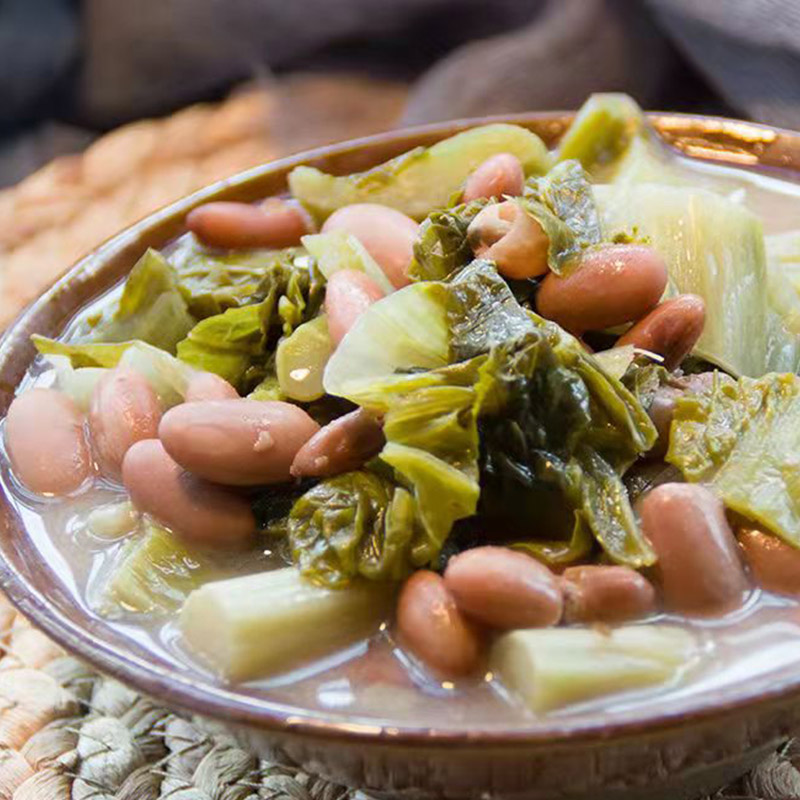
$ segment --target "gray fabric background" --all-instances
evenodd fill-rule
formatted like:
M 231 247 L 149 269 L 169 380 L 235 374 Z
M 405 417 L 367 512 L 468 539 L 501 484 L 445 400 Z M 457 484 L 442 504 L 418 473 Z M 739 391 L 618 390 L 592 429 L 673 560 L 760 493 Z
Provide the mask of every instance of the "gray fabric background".
M 800 0 L 134 0 L 0 0 L 0 137 L 0 184 L 8 181 L 8 166 L 50 156 L 60 141 L 67 150 L 103 130 L 139 117 L 168 113 L 191 102 L 218 97 L 237 82 L 300 70 L 360 71 L 414 82 L 403 122 L 417 123 L 483 113 L 575 107 L 593 90 L 629 91 L 644 107 L 718 111 L 800 129 Z

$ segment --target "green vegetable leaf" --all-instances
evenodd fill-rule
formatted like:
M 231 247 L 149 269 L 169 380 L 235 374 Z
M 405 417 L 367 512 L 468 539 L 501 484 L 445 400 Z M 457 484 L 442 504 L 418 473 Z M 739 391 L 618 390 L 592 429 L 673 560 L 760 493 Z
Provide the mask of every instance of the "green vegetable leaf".
M 324 282 L 315 265 L 289 267 L 285 264 L 273 263 L 261 277 L 259 293 L 263 298 L 259 303 L 229 308 L 222 313 L 201 320 L 178 345 L 178 358 L 196 368 L 216 373 L 230 382 L 241 391 L 252 389 L 275 369 L 271 362 L 275 344 L 281 336 L 289 336 L 296 327 L 317 315 L 324 295 Z
M 337 177 L 308 166 L 297 167 L 289 175 L 290 191 L 320 222 L 338 208 L 355 203 L 377 203 L 395 208 L 418 220 L 422 219 L 434 209 L 447 206 L 452 195 L 459 190 L 470 173 L 489 157 L 501 153 L 511 153 L 521 161 L 526 175 L 545 173 L 550 166 L 551 158 L 542 140 L 531 132 L 519 126 L 499 123 L 477 127 L 455 135 L 426 148 L 416 148 L 366 172 Z
M 362 470 L 348 473 L 325 480 L 305 493 L 293 506 L 288 522 L 289 539 L 293 557 L 304 575 L 316 583 L 333 588 L 344 587 L 359 575 L 375 581 L 401 580 L 412 571 L 411 552 L 417 531 L 414 515 L 414 504 L 408 492 L 374 473 Z
M 573 338 L 548 323 L 543 325 L 517 343 L 494 348 L 484 369 L 495 379 L 495 412 L 483 414 L 479 419 L 481 443 L 481 506 L 485 512 L 517 517 L 516 512 L 536 506 L 538 520 L 554 523 L 563 505 L 573 510 L 572 531 L 562 529 L 563 539 L 579 542 L 582 534 L 578 527 L 585 524 L 613 560 L 636 567 L 652 563 L 655 555 L 637 527 L 620 475 L 639 454 L 651 448 L 657 432 L 641 406 L 619 381 L 606 374 Z M 543 530 L 544 538 L 553 539 L 553 529 Z M 521 504 L 510 499 L 524 496 Z
M 106 370 L 118 366 L 130 367 L 144 377 L 159 397 L 162 407 L 169 408 L 183 401 L 189 380 L 195 373 L 194 369 L 167 352 L 144 342 L 136 341 L 113 344 L 74 343 L 57 341 L 34 335 L 32 339 L 39 352 L 54 364 L 57 376 L 58 388 L 70 395 L 81 408 L 87 409 L 91 392 Z
M 266 301 L 259 304 L 227 309 L 224 313 L 202 320 L 191 330 L 186 338 L 178 344 L 178 358 L 193 367 L 220 375 L 235 386 L 241 386 L 248 370 L 254 362 L 262 360 L 265 355 L 267 334 L 274 304 Z
M 117 365 L 123 354 L 130 347 L 131 342 L 115 343 L 77 343 L 55 340 L 36 334 L 32 334 L 31 339 L 38 352 L 45 356 L 67 356 L 73 368 L 96 367 L 109 368 Z
M 439 378 L 426 372 L 448 364 L 450 336 L 447 319 L 448 288 L 442 283 L 423 282 L 405 287 L 371 305 L 359 318 L 329 359 L 324 373 L 323 384 L 326 392 L 372 408 L 383 413 L 387 400 L 382 400 L 387 386 L 391 384 L 408 391 L 418 386 L 438 382 Z
M 198 549 L 189 547 L 174 536 L 169 530 L 147 520 L 142 532 L 128 540 L 122 550 L 120 561 L 116 565 L 105 588 L 103 613 L 116 616 L 121 612 L 164 614 L 178 609 L 190 592 L 199 586 L 219 576 L 220 571 L 209 555 Z
M 123 342 L 137 339 L 173 353 L 176 345 L 185 336 L 195 323 L 195 318 L 189 313 L 186 302 L 181 292 L 175 271 L 161 254 L 155 250 L 149 248 L 134 266 L 126 280 L 121 297 L 115 306 L 92 325 L 84 325 L 80 335 L 98 342 Z
M 578 161 L 570 160 L 559 163 L 543 177 L 530 179 L 526 185 L 524 197 L 517 201 L 539 223 L 549 239 L 548 262 L 550 269 L 558 274 L 562 272 L 566 261 L 586 247 L 598 244 L 603 240 L 602 228 L 592 189 L 583 169 Z
M 800 378 L 792 374 L 770 373 L 758 379 L 742 378 L 737 382 L 717 378 L 708 392 L 681 397 L 677 402 L 667 461 L 679 468 L 688 481 L 710 483 L 727 507 L 771 531 L 795 547 L 800 547 L 800 397 Z
M 409 277 L 413 280 L 443 280 L 456 270 L 466 266 L 473 258 L 472 251 L 467 238 L 467 228 L 478 213 L 492 201 L 479 199 L 471 202 L 432 211 L 421 224 L 417 240 L 414 245 L 414 259 L 409 269 Z
M 275 284 L 286 285 L 290 276 L 296 273 L 301 280 L 309 276 L 314 287 L 312 294 L 320 295 L 322 280 L 304 248 L 292 247 L 279 250 L 266 250 L 262 249 L 221 251 L 204 246 L 193 236 L 187 235 L 178 240 L 168 259 L 176 272 L 181 290 L 186 298 L 191 312 L 199 319 L 223 313 L 226 309 L 255 304 L 266 299 Z
M 533 330 L 534 324 L 527 311 L 519 305 L 506 282 L 501 278 L 490 261 L 476 260 L 449 282 L 447 297 L 447 321 L 450 333 L 450 362 L 462 361 L 487 352 L 494 345 L 513 340 Z

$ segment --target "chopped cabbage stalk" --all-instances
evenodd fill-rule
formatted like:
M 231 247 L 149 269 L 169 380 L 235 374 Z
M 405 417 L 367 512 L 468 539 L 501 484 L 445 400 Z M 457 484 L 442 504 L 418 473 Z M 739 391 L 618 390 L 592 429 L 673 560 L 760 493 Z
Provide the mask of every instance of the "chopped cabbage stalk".
M 318 587 L 303 578 L 295 568 L 286 568 L 207 584 L 190 594 L 180 614 L 180 627 L 188 647 L 221 675 L 232 680 L 246 680 L 265 676 L 292 668 L 342 649 L 375 632 L 390 612 L 394 595 L 393 584 L 358 582 L 346 588 L 334 590 Z
M 324 396 L 323 373 L 334 347 L 328 331 L 327 315 L 322 315 L 301 325 L 288 337 L 279 342 L 276 352 L 276 372 L 280 390 L 285 397 L 303 402 L 309 402 Z
M 379 266 L 356 237 L 343 231 L 333 231 L 328 233 L 305 235 L 302 240 L 309 253 L 316 259 L 318 267 L 326 279 L 330 279 L 333 274 L 341 270 L 353 270 L 364 272 L 378 284 L 385 294 L 394 292 L 394 287 Z
M 797 336 L 775 320 L 776 311 L 771 305 L 763 233 L 760 221 L 741 205 L 705 190 L 655 184 L 642 184 L 633 186 L 595 186 L 595 193 L 609 234 L 634 232 L 645 237 L 666 259 L 672 284 L 678 292 L 690 292 L 702 296 L 706 303 L 705 329 L 696 349 L 698 355 L 737 375 L 758 376 L 769 370 L 795 370 L 797 366 Z
M 338 208 L 355 203 L 378 203 L 395 208 L 420 221 L 434 209 L 444 207 L 472 171 L 490 156 L 501 153 L 511 153 L 521 161 L 526 175 L 546 173 L 551 163 L 551 156 L 540 138 L 523 127 L 500 123 L 473 128 L 448 138 L 428 148 L 419 147 L 365 172 L 339 177 L 327 174 L 313 167 L 303 166 L 295 168 L 289 175 L 290 192 L 321 222 Z
M 674 626 L 649 624 L 640 626 L 627 626 L 608 631 L 572 628 L 523 630 L 512 631 L 500 637 L 493 646 L 490 657 L 490 670 L 535 713 L 542 713 L 611 695 L 660 686 L 665 687 L 676 684 L 688 670 L 696 666 L 702 655 L 702 646 L 690 631 Z

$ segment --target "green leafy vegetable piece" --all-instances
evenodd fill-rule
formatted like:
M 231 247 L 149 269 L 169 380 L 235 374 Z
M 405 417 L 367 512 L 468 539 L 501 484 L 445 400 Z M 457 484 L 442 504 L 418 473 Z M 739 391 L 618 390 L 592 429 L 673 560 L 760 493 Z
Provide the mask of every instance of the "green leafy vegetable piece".
M 591 186 L 579 162 L 571 160 L 559 163 L 543 177 L 529 179 L 525 189 L 525 196 L 517 201 L 530 216 L 535 218 L 549 238 L 548 263 L 552 271 L 561 274 L 567 260 L 589 246 L 599 244 L 603 237 L 601 225 Z
M 412 548 L 412 560 L 419 566 L 430 563 L 439 553 L 455 522 L 475 514 L 480 490 L 477 478 L 476 464 L 464 463 L 460 469 L 422 449 L 409 447 L 388 441 L 380 455 L 381 460 L 393 467 L 398 478 L 413 489 L 417 516 L 426 535 Z
M 395 289 L 381 268 L 356 237 L 340 230 L 324 233 L 307 235 L 302 238 L 303 244 L 315 259 L 322 274 L 328 280 L 336 272 L 342 270 L 353 270 L 364 272 L 375 281 L 385 294 L 391 294 Z
M 179 359 L 195 368 L 215 373 L 238 387 L 242 386 L 247 371 L 255 361 L 262 360 L 265 355 L 267 334 L 274 304 L 265 301 L 259 304 L 227 309 L 224 313 L 202 320 L 190 332 L 186 339 L 180 342 L 177 349 Z
M 537 559 L 555 568 L 567 566 L 588 558 L 592 551 L 594 544 L 592 533 L 584 518 L 576 515 L 574 519 L 572 537 L 568 540 L 546 540 L 540 541 L 532 540 L 511 542 L 507 546 L 512 549 L 527 553 Z
M 437 209 L 431 212 L 420 225 L 419 233 L 414 246 L 414 259 L 409 269 L 409 276 L 414 280 L 442 280 L 455 271 L 467 265 L 473 259 L 472 250 L 467 239 L 467 229 L 477 214 L 491 202 L 485 199 L 479 199 L 467 203 L 463 203 L 451 208 Z
M 176 344 L 185 336 L 195 323 L 195 318 L 189 313 L 186 302 L 181 292 L 175 271 L 163 256 L 155 249 L 148 249 L 134 266 L 125 282 L 119 302 L 87 331 L 85 324 L 79 335 L 100 342 L 123 342 L 137 339 L 174 353 Z
M 289 336 L 297 326 L 317 315 L 324 295 L 324 282 L 314 263 L 307 267 L 303 266 L 288 268 L 284 265 L 274 264 L 261 277 L 260 292 L 263 298 L 259 303 L 229 308 L 222 313 L 201 320 L 178 345 L 178 358 L 196 368 L 216 373 L 230 382 L 241 391 L 251 389 L 274 371 L 272 357 L 275 344 L 281 336 Z
M 302 247 L 291 247 L 279 250 L 249 250 L 220 251 L 203 246 L 193 235 L 180 238 L 168 258 L 176 272 L 181 290 L 186 298 L 191 312 L 199 319 L 223 313 L 226 309 L 258 303 L 265 299 L 275 283 L 288 284 L 288 276 L 295 273 L 302 277 L 306 272 L 316 283 L 322 283 L 307 252 Z
M 696 354 L 735 375 L 759 376 L 770 370 L 795 371 L 800 363 L 798 337 L 783 324 L 772 303 L 761 222 L 743 206 L 706 190 L 654 184 L 629 186 L 596 186 L 595 192 L 608 233 L 636 228 L 664 258 L 669 268 L 670 281 L 677 292 L 699 294 L 706 303 L 705 328 L 696 348 Z
M 447 365 L 449 354 L 449 334 L 447 316 L 448 290 L 445 285 L 434 282 L 423 282 L 406 287 L 373 304 L 361 315 L 330 358 L 325 370 L 323 383 L 326 392 L 381 411 L 385 410 L 385 400 L 381 400 L 384 383 L 403 385 L 409 389 L 438 381 L 437 377 L 429 375 L 427 371 Z
M 131 538 L 123 550 L 121 561 L 116 565 L 105 590 L 105 600 L 108 605 L 107 613 L 123 611 L 138 613 L 164 613 L 178 609 L 189 593 L 203 583 L 213 579 L 218 573 L 209 557 L 201 552 L 188 547 L 177 539 L 169 530 L 147 520 L 143 533 Z
M 350 204 L 369 202 L 391 206 L 420 221 L 434 209 L 449 205 L 449 200 L 472 171 L 489 157 L 501 153 L 510 153 L 520 160 L 526 175 L 545 173 L 550 166 L 551 158 L 541 138 L 519 126 L 500 123 L 477 127 L 452 136 L 428 148 L 420 147 L 365 172 L 339 177 L 326 174 L 315 168 L 304 166 L 295 168 L 289 175 L 290 191 L 321 222 L 337 209 Z
M 611 376 L 621 380 L 628 370 L 633 364 L 636 357 L 636 348 L 632 345 L 626 345 L 599 351 L 594 354 L 595 359 L 606 373 Z
M 800 380 L 796 375 L 770 373 L 758 379 L 742 378 L 737 382 L 717 379 L 708 392 L 681 397 L 677 402 L 667 461 L 679 468 L 688 481 L 710 483 L 727 507 L 763 526 L 795 547 L 800 547 L 800 467 L 797 462 L 800 449 Z
M 401 580 L 412 570 L 411 549 L 416 533 L 413 502 L 407 492 L 374 473 L 366 471 L 356 471 L 325 480 L 307 492 L 294 505 L 288 519 L 289 539 L 293 556 L 303 575 L 318 584 L 339 589 L 359 575 L 374 580 Z
M 462 361 L 487 352 L 494 345 L 518 338 L 533 329 L 534 325 L 527 311 L 519 305 L 505 281 L 501 278 L 491 262 L 476 259 L 449 282 L 447 297 L 447 321 L 450 334 L 450 362 Z
M 163 407 L 167 408 L 182 402 L 189 379 L 195 374 L 195 370 L 167 352 L 141 341 L 124 342 L 118 344 L 68 343 L 34 335 L 32 339 L 37 349 L 55 365 L 59 388 L 69 394 L 81 408 L 88 408 L 89 395 L 94 386 L 108 368 L 123 366 L 133 369 L 145 378 L 158 396 Z
M 80 343 L 64 342 L 47 338 L 38 334 L 32 334 L 31 339 L 38 352 L 45 356 L 63 356 L 68 357 L 73 368 L 95 367 L 108 368 L 116 366 L 124 353 L 130 346 L 131 342 L 117 343 Z
M 581 532 L 574 527 L 586 524 L 611 558 L 620 563 L 638 567 L 654 562 L 654 555 L 635 522 L 620 475 L 638 455 L 651 447 L 657 435 L 643 408 L 621 383 L 607 374 L 575 340 L 553 326 L 545 323 L 518 343 L 495 347 L 483 371 L 493 374 L 501 400 L 495 399 L 496 413 L 480 415 L 482 507 L 503 508 L 511 498 L 530 493 L 537 501 L 540 519 L 546 505 L 560 501 L 574 511 L 573 529 L 564 539 L 580 542 Z

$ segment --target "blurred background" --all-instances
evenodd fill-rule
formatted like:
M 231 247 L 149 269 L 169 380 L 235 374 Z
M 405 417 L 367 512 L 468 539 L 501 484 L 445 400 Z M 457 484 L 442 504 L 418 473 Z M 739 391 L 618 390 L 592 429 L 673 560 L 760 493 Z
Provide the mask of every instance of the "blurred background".
M 576 108 L 591 91 L 628 91 L 646 108 L 722 113 L 800 129 L 800 2 L 793 0 L 134 0 L 0 0 L 0 273 L 0 298 L 20 304 L 95 244 L 158 207 L 209 182 L 270 159 L 316 145 L 409 124 L 514 111 Z

